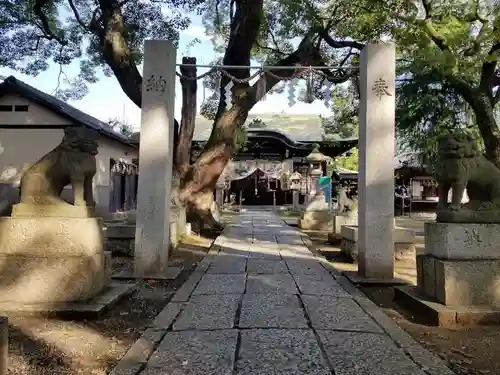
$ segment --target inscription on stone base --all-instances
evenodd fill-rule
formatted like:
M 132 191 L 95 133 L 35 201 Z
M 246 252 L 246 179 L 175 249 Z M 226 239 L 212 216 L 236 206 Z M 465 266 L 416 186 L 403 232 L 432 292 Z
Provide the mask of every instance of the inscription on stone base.
M 462 223 L 445 223 L 425 222 L 425 253 L 441 259 L 500 259 L 500 224 Z

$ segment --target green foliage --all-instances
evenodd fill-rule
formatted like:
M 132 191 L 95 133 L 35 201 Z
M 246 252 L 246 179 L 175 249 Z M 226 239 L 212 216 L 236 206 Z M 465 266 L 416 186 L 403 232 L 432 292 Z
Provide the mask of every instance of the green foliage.
M 332 102 L 333 116 L 322 120 L 327 138 L 344 137 L 357 134 L 357 114 L 358 104 L 356 76 L 361 45 L 352 42 L 364 43 L 389 37 L 396 43 L 398 56 L 397 115 L 398 147 L 420 151 L 426 159 L 433 160 L 436 150 L 436 138 L 448 132 L 463 131 L 478 135 L 477 116 L 464 96 L 463 87 L 486 94 L 493 108 L 499 103 L 500 95 L 494 89 L 499 83 L 500 72 L 496 63 L 500 52 L 500 1 L 426 0 L 429 7 L 425 9 L 421 1 L 395 0 L 267 0 L 263 4 L 261 26 L 252 50 L 254 59 L 264 64 L 274 64 L 294 52 L 301 41 L 308 40 L 307 48 L 301 51 L 302 64 L 322 64 L 336 66 L 329 71 L 314 72 L 313 76 L 301 77 L 302 82 L 312 77 L 312 93 L 316 99 L 325 99 L 327 80 L 337 83 L 351 81 L 351 85 L 335 87 Z M 218 53 L 225 53 L 229 36 L 233 1 L 229 0 L 155 0 L 133 1 L 105 0 L 97 2 L 90 0 L 31 0 L 27 1 L 5 0 L 0 3 L 0 65 L 36 76 L 54 62 L 63 68 L 73 63 L 81 64 L 78 76 L 65 79 L 66 84 L 59 88 L 58 95 L 64 99 L 80 97 L 87 93 L 87 85 L 96 82 L 98 70 L 111 75 L 109 63 L 104 57 L 106 37 L 103 33 L 116 20 L 125 44 L 113 52 L 136 70 L 142 59 L 142 46 L 145 39 L 178 39 L 179 32 L 188 27 L 190 20 L 187 11 L 195 11 L 200 15 Z M 204 80 L 211 94 L 202 106 L 202 115 L 214 119 L 220 99 L 217 76 L 209 76 Z M 283 92 L 283 85 L 277 84 L 271 92 Z M 239 144 L 246 129 L 238 129 Z M 301 90 L 298 100 L 306 100 L 305 91 Z M 188 48 L 200 42 L 194 39 Z M 121 77 L 121 83 L 126 82 L 128 77 Z
M 348 84 L 340 85 L 333 88 L 331 96 L 331 107 L 333 115 L 329 117 L 324 117 L 320 116 L 321 123 L 325 136 L 325 140 L 334 140 L 340 138 L 350 138 L 358 135 L 359 121 L 358 116 L 359 98 L 355 84 L 355 82 L 348 82 Z
M 145 39 L 169 39 L 177 42 L 180 31 L 186 29 L 190 23 L 190 19 L 185 15 L 186 11 L 197 7 L 202 0 L 128 1 L 109 0 L 96 2 L 91 0 L 70 1 L 62 0 L 31 0 L 27 1 L 5 0 L 0 3 L 0 67 L 7 67 L 31 75 L 37 75 L 46 70 L 54 63 L 60 65 L 65 84 L 59 86 L 56 95 L 64 100 L 80 98 L 88 93 L 88 85 L 98 81 L 97 73 L 102 70 L 108 77 L 112 74 L 103 57 L 103 46 L 102 31 L 112 20 L 111 10 L 117 9 L 117 17 L 123 16 L 124 27 L 123 32 L 130 52 L 131 62 L 139 65 L 142 61 L 142 47 Z M 79 64 L 79 74 L 75 77 L 67 77 L 63 69 L 73 63 Z M 168 12 L 162 11 L 162 5 L 170 8 Z
M 338 171 L 339 168 L 342 168 L 355 171 L 358 171 L 358 148 L 356 147 L 334 159 L 330 164 L 332 169 Z
M 127 123 L 123 122 L 116 118 L 115 118 L 108 120 L 108 124 L 112 129 L 114 131 L 126 137 L 131 137 L 135 132 L 135 131 L 132 125 Z
M 254 118 L 247 126 L 248 129 L 262 129 L 267 127 L 267 125 L 262 119 L 258 118 Z

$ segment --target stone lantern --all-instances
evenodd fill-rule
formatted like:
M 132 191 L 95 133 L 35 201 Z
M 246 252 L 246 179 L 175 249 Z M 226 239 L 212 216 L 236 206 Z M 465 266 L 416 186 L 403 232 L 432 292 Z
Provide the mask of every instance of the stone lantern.
M 295 172 L 290 176 L 292 195 L 293 200 L 292 203 L 292 209 L 294 212 L 298 212 L 300 210 L 299 199 L 300 182 L 302 178 L 301 174 L 297 172 Z
M 224 174 L 221 174 L 216 183 L 215 197 L 215 201 L 219 208 L 222 207 L 223 203 L 224 190 L 226 186 L 226 179 Z
M 309 174 L 311 178 L 311 184 L 310 197 L 315 196 L 322 193 L 319 187 L 319 180 L 323 173 L 322 170 L 322 163 L 331 160 L 331 158 L 323 154 L 319 150 L 319 145 L 315 145 L 313 151 L 305 158 L 310 164 L 309 170 Z
M 309 173 L 311 180 L 311 186 L 307 202 L 307 209 L 303 212 L 299 221 L 299 228 L 307 230 L 317 230 L 328 231 L 332 228 L 333 222 L 333 216 L 330 211 L 330 207 L 320 187 L 320 178 L 323 174 L 322 169 L 322 163 L 332 159 L 319 151 L 319 145 L 315 145 L 313 151 L 305 158 L 310 164 Z
M 291 190 L 298 191 L 300 188 L 300 182 L 302 178 L 301 174 L 297 172 L 295 172 L 290 176 L 291 186 Z

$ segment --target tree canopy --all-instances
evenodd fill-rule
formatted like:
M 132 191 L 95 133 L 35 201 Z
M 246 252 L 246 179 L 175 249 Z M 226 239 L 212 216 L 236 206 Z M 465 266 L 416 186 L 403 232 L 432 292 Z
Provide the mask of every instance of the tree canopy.
M 142 60 L 142 47 L 144 38 L 164 38 L 176 40 L 180 31 L 188 27 L 190 19 L 186 12 L 195 12 L 202 16 L 207 35 L 212 37 L 215 50 L 220 53 L 218 64 L 248 66 L 253 59 L 266 64 L 295 67 L 295 69 L 268 71 L 250 80 L 249 69 L 225 69 L 227 73 L 237 79 L 230 93 L 233 105 L 229 107 L 222 96 L 229 80 L 228 76 L 206 78 L 213 89 L 211 100 L 204 107 L 204 113 L 214 120 L 212 134 L 203 151 L 186 176 L 184 198 L 201 203 L 197 194 L 209 195 L 218 177 L 237 145 L 235 141 L 251 109 L 268 91 L 283 90 L 279 82 L 299 78 L 307 84 L 298 97 L 309 102 L 313 98 L 324 99 L 332 84 L 352 83 L 352 96 L 356 92 L 360 52 L 367 42 L 391 39 L 397 44 L 397 117 L 399 134 L 407 147 L 432 152 L 437 135 L 452 131 L 465 131 L 477 133 L 484 144 L 485 155 L 500 167 L 500 134 L 496 114 L 500 97 L 500 74 L 498 63 L 500 48 L 500 0 L 494 0 L 259 0 L 145 0 L 139 1 L 117 0 L 32 0 L 28 2 L 7 0 L 0 3 L 0 64 L 30 74 L 37 74 L 55 62 L 63 67 L 73 62 L 80 63 L 80 72 L 59 94 L 69 97 L 86 94 L 86 85 L 96 81 L 98 69 L 115 76 L 126 94 L 136 105 L 141 106 L 142 78 L 137 66 Z M 333 113 L 336 118 L 350 124 L 357 117 L 352 109 Z M 333 67 L 309 72 L 308 66 Z M 343 105 L 335 97 L 329 103 L 336 107 Z

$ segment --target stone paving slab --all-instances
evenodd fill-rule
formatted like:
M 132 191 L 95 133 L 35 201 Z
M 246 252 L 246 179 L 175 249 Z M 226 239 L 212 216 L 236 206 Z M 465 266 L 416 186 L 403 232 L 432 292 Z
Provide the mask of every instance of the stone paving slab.
M 141 374 L 146 375 L 231 375 L 233 371 L 238 334 L 237 330 L 219 330 L 217 331 L 192 331 L 168 332 L 165 336 L 155 352 L 151 357 L 145 369 Z
M 244 293 L 245 289 L 246 275 L 244 274 L 230 275 L 232 274 L 205 274 L 191 295 L 212 294 L 240 294 Z
M 212 262 L 207 272 L 209 274 L 238 274 L 245 273 L 247 263 L 247 259 L 243 257 L 233 257 L 229 256 L 225 257 L 221 255 L 219 258 Z
M 290 274 L 268 274 L 250 275 L 247 276 L 246 293 L 253 294 L 259 293 L 298 294 L 298 290 L 292 277 Z
M 281 250 L 280 253 L 281 258 L 286 261 L 287 260 L 315 260 L 315 256 L 311 252 L 305 253 L 299 253 L 294 251 L 288 250 Z
M 255 259 L 272 260 L 277 261 L 282 260 L 281 256 L 280 256 L 279 252 L 250 252 L 249 258 L 251 259 Z
M 398 375 L 425 375 L 425 373 L 398 348 L 387 336 L 363 332 L 364 333 L 329 331 L 323 331 L 319 330 L 318 335 L 336 375 L 379 375 L 383 374 Z
M 239 328 L 307 328 L 308 326 L 304 311 L 299 300 L 298 296 L 292 294 L 288 295 L 264 294 L 244 294 L 239 323 Z
M 241 299 L 241 295 L 233 295 L 227 294 L 225 295 L 201 295 L 193 296 L 183 309 L 181 313 L 173 325 L 173 330 L 180 330 L 197 329 L 201 330 L 226 329 L 233 328 L 236 316 L 236 312 Z
M 338 282 L 336 282 L 328 273 L 328 277 L 319 278 L 318 275 L 298 274 L 294 274 L 293 277 L 299 289 L 301 294 L 306 295 L 332 296 L 341 297 L 351 297 L 349 293 L 346 292 Z
M 252 258 L 248 260 L 247 267 L 247 272 L 251 274 L 269 274 L 284 273 L 288 273 L 288 269 L 285 262 L 280 260 L 258 259 Z
M 292 274 L 318 275 L 329 275 L 327 271 L 322 267 L 316 259 L 286 259 L 287 266 Z
M 373 320 L 353 299 L 347 298 L 342 298 L 331 296 L 322 296 L 302 295 L 301 297 L 313 327 L 317 329 L 344 330 L 367 332 L 383 333 L 383 330 Z
M 250 211 L 231 218 L 233 222 L 216 240 L 210 251 L 137 343 L 111 373 L 123 375 L 248 375 L 452 375 L 451 371 L 436 357 L 424 349 L 343 276 L 324 262 L 323 257 L 312 253 L 306 245 L 308 237 L 293 228 L 287 226 L 271 212 Z
M 238 359 L 236 363 L 236 374 L 241 375 L 263 375 L 267 374 L 278 375 L 331 375 L 331 372 L 323 355 L 317 341 L 313 331 L 309 329 L 301 330 L 279 330 L 275 329 L 265 330 L 260 330 L 247 330 L 240 332 L 241 341 Z

